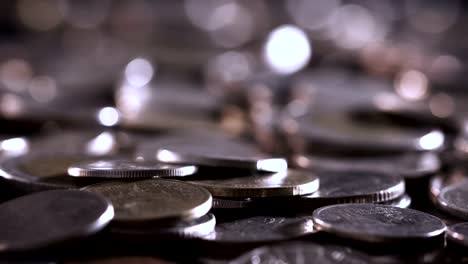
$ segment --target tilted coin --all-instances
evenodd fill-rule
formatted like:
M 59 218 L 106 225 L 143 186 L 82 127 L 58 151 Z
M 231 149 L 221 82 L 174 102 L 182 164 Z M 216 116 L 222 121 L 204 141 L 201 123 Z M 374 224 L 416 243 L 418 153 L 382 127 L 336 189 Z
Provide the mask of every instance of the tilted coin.
M 392 152 L 415 151 L 433 151 L 442 149 L 444 147 L 445 137 L 441 131 L 436 129 L 418 129 L 382 123 L 357 121 L 344 113 L 325 114 L 321 113 L 307 113 L 299 116 L 290 118 L 286 117 L 281 126 L 283 131 L 293 137 L 299 137 L 303 139 L 306 145 L 304 147 L 312 152 L 327 150 L 328 151 L 338 150 L 340 152 L 347 151 Z M 327 146 L 327 148 L 320 148 L 320 146 Z M 291 127 L 297 127 L 297 129 L 291 129 Z
M 206 239 L 217 243 L 235 244 L 236 243 L 265 243 L 286 240 L 303 236 L 309 234 L 314 233 L 313 224 L 311 215 L 303 215 L 301 216 L 255 216 L 229 220 L 218 223 L 215 228 L 215 232 L 211 235 L 206 237 Z
M 62 153 L 42 153 L 36 152 L 6 160 L 0 163 L 0 176 L 12 182 L 18 182 L 26 186 L 40 189 L 63 188 L 77 188 L 85 186 L 95 182 L 93 179 L 80 179 L 69 177 L 67 173 L 68 167 L 74 163 L 94 160 L 94 158 L 90 156 L 82 154 Z
M 195 173 L 197 169 L 195 166 L 175 165 L 170 165 L 153 162 L 142 162 L 130 160 L 124 160 L 103 160 L 87 162 L 73 165 L 68 168 L 68 172 L 69 176 L 82 177 L 117 178 L 140 178 L 163 177 L 179 177 L 191 175 Z
M 133 224 L 163 220 L 188 220 L 197 218 L 206 214 L 211 208 L 212 198 L 209 192 L 204 189 L 188 183 L 172 180 L 153 179 L 131 182 L 108 182 L 92 185 L 84 188 L 84 190 L 100 193 L 109 199 L 114 206 L 115 212 L 113 223 L 118 224 Z
M 216 223 L 216 217 L 212 214 L 208 214 L 198 218 L 191 220 L 181 220 L 171 224 L 167 225 L 153 225 L 149 227 L 120 228 L 112 228 L 111 231 L 118 234 L 130 236 L 142 239 L 148 238 L 153 239 L 172 237 L 177 238 L 189 238 L 202 237 L 208 235 L 214 231 Z
M 299 155 L 293 158 L 293 162 L 299 167 L 306 169 L 336 171 L 346 171 L 353 170 L 388 173 L 392 173 L 401 175 L 405 178 L 415 178 L 433 174 L 437 172 L 441 166 L 441 162 L 437 154 L 430 152 L 423 152 L 419 153 L 415 152 L 402 155 L 400 154 L 385 155 L 376 157 L 360 156 L 331 157 L 315 155 Z
M 374 263 L 371 256 L 361 252 L 342 246 L 328 245 L 324 245 L 308 242 L 288 242 L 284 243 L 260 247 L 246 253 L 229 262 L 231 264 L 259 264 L 282 263 L 311 263 L 330 264 L 347 263 L 351 264 Z
M 337 236 L 345 238 L 368 242 L 400 242 L 429 239 L 438 237 L 443 234 L 445 230 L 445 226 L 441 220 L 429 214 L 414 210 L 395 207 L 386 205 L 368 204 L 343 204 L 341 205 L 333 205 L 320 208 L 314 211 L 313 215 L 314 227 Z
M 460 223 L 453 225 L 447 227 L 446 235 L 447 239 L 448 240 L 459 245 L 466 247 L 468 247 L 468 223 L 464 222 L 466 223 Z
M 0 205 L 0 220 L 2 224 L 0 228 L 0 251 L 8 251 L 31 250 L 48 246 L 60 242 L 74 238 L 84 237 L 97 232 L 103 228 L 110 222 L 114 215 L 113 207 L 103 196 L 96 194 L 83 191 L 73 190 L 51 190 L 32 194 L 11 200 Z
M 375 203 L 389 201 L 397 198 L 401 196 L 405 193 L 405 182 L 399 175 L 395 175 L 383 173 L 377 173 L 353 171 L 345 172 L 324 172 L 316 172 L 320 180 L 320 187 L 318 191 L 310 195 L 298 197 L 297 203 L 306 205 L 309 204 L 311 205 L 316 204 L 321 205 L 341 203 Z
M 468 182 L 465 181 L 459 184 L 448 186 L 442 189 L 437 199 L 437 204 L 440 209 L 445 212 L 456 217 L 464 219 L 468 219 Z
M 430 199 L 436 204 L 437 198 L 442 190 L 444 188 L 450 185 L 458 184 L 464 182 L 468 179 L 466 176 L 465 172 L 461 169 L 457 168 L 454 169 L 449 172 L 445 173 L 440 173 L 436 175 L 432 176 L 429 182 Z
M 315 174 L 310 172 L 288 169 L 287 171 L 275 173 L 265 173 L 239 172 L 238 176 L 229 177 L 219 176 L 217 171 L 212 175 L 202 175 L 207 179 L 193 179 L 189 182 L 205 188 L 215 197 L 238 198 L 254 198 L 267 197 L 290 196 L 303 195 L 315 192 L 319 187 L 319 181 Z
M 211 138 L 206 136 L 181 135 L 179 136 L 166 137 L 157 141 L 157 142 L 144 147 L 136 152 L 146 160 L 156 159 L 158 161 L 166 163 L 195 165 L 213 167 L 220 167 L 249 169 L 261 171 L 276 172 L 287 170 L 287 161 L 283 158 L 274 158 L 260 152 L 253 146 L 240 142 L 216 136 Z

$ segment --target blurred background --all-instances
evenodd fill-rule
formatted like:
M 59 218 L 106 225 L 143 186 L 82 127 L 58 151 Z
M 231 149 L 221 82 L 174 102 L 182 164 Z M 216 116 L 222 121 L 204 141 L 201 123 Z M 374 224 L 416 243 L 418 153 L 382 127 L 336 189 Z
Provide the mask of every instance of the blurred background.
M 317 111 L 360 111 L 404 117 L 412 122 L 437 124 L 449 131 L 463 130 L 466 101 L 465 84 L 467 80 L 465 61 L 467 43 L 465 5 L 460 1 L 351 1 L 329 0 L 247 1 L 239 0 L 133 1 L 8 0 L 0 2 L 0 114 L 2 133 L 24 134 L 70 125 L 78 128 L 122 126 L 126 128 L 153 131 L 197 127 L 222 129 L 234 135 L 249 135 L 267 152 L 283 152 L 285 147 L 278 145 L 277 129 L 292 133 L 296 127 L 290 122 L 277 124 L 282 114 L 299 115 L 310 109 Z

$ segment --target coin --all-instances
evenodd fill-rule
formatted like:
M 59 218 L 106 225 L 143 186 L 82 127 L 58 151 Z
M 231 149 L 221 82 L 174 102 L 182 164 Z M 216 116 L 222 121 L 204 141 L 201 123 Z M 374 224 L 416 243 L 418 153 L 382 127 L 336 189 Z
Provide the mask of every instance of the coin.
M 346 247 L 334 245 L 325 245 L 308 242 L 288 242 L 284 243 L 260 247 L 243 254 L 228 263 L 233 264 L 259 264 L 282 263 L 314 263 L 327 264 L 348 263 L 353 264 L 370 263 L 374 263 L 375 260 L 369 255 Z
M 0 163 L 0 176 L 12 182 L 23 184 L 27 188 L 31 187 L 41 189 L 62 188 L 78 188 L 96 182 L 90 179 L 77 179 L 68 176 L 67 171 L 68 167 L 73 164 L 79 162 L 89 161 L 94 159 L 93 157 L 82 154 L 62 153 L 43 153 L 35 152 L 6 160 Z
M 314 211 L 313 216 L 314 225 L 318 229 L 335 235 L 344 238 L 367 242 L 399 242 L 421 240 L 435 238 L 444 233 L 446 227 L 441 220 L 431 215 L 419 211 L 383 205 L 371 204 L 345 204 L 341 205 L 333 205 L 320 208 Z
M 110 257 L 88 260 L 84 260 L 69 262 L 65 262 L 68 264 L 170 264 L 174 262 L 166 261 L 166 260 L 153 257 L 145 256 L 117 256 L 115 257 Z
M 181 177 L 191 175 L 195 173 L 197 169 L 195 166 L 174 165 L 170 165 L 152 162 L 141 162 L 130 160 L 101 160 L 97 161 L 87 162 L 73 165 L 68 168 L 68 172 L 69 176 L 82 177 L 117 178 L 140 178 L 163 177 Z
M 406 194 L 405 194 L 400 197 L 392 200 L 380 203 L 379 204 L 389 205 L 392 206 L 402 208 L 409 208 L 411 204 L 412 200 L 410 196 Z
M 275 173 L 263 173 L 263 174 L 247 172 L 238 172 L 239 176 L 229 177 L 217 176 L 221 172 L 216 172 L 212 175 L 202 175 L 207 179 L 193 179 L 189 181 L 194 184 L 206 188 L 214 197 L 239 198 L 254 198 L 267 197 L 290 196 L 303 195 L 315 192 L 319 187 L 319 181 L 315 174 L 310 172 L 288 169 L 287 171 Z
M 314 233 L 312 218 L 310 215 L 304 215 L 300 216 L 256 216 L 230 220 L 217 223 L 214 233 L 205 239 L 218 243 L 234 244 L 239 243 L 266 243 L 291 239 Z
M 459 224 L 452 225 L 447 227 L 446 235 L 447 239 L 448 240 L 459 245 L 466 247 L 468 247 L 468 223 L 457 223 Z
M 349 153 L 356 151 L 376 152 L 385 153 L 411 151 L 437 151 L 444 147 L 445 136 L 440 130 L 434 129 L 422 129 L 409 128 L 395 125 L 373 122 L 361 122 L 354 120 L 349 116 L 344 113 L 332 113 L 322 114 L 307 113 L 293 118 L 286 117 L 281 122 L 281 129 L 290 136 L 302 138 L 306 142 L 304 147 L 312 153 L 324 151 L 332 152 Z M 294 130 L 290 127 L 298 127 Z
M 251 198 L 239 199 L 226 199 L 217 197 L 213 197 L 213 204 L 212 208 L 227 209 L 246 208 L 250 207 L 255 206 L 255 202 Z
M 100 193 L 109 199 L 114 206 L 115 212 L 113 223 L 118 224 L 134 224 L 165 220 L 188 220 L 197 218 L 203 216 L 210 210 L 212 202 L 212 198 L 209 192 L 204 189 L 188 183 L 172 180 L 152 179 L 132 182 L 106 182 L 93 185 L 83 188 L 85 190 Z
M 320 187 L 318 191 L 312 194 L 299 197 L 295 201 L 301 205 L 323 205 L 341 203 L 375 203 L 389 201 L 397 198 L 401 196 L 405 193 L 405 183 L 401 176 L 389 174 L 353 171 L 345 172 L 327 172 L 323 171 L 317 173 L 320 180 Z
M 192 220 L 178 221 L 171 225 L 153 225 L 149 227 L 121 228 L 112 228 L 110 232 L 116 233 L 122 235 L 131 236 L 135 238 L 142 239 L 162 239 L 170 237 L 175 238 L 191 238 L 202 237 L 208 235 L 214 231 L 216 223 L 216 217 L 212 214 L 208 214 L 198 218 Z
M 0 220 L 2 224 L 0 227 L 0 251 L 15 251 L 39 249 L 60 242 L 74 238 L 84 237 L 97 232 L 103 228 L 110 222 L 114 215 L 113 207 L 105 198 L 97 194 L 75 190 L 53 190 L 51 191 L 39 192 L 11 200 L 0 205 Z
M 448 186 L 443 188 L 437 198 L 437 204 L 440 209 L 445 212 L 456 217 L 464 219 L 468 219 L 468 182 L 464 181 L 464 182 L 457 184 Z
M 139 155 L 145 159 L 155 159 L 161 162 L 167 163 L 197 165 L 201 166 L 235 168 L 248 169 L 271 172 L 277 172 L 287 170 L 287 161 L 283 158 L 274 158 L 260 152 L 253 146 L 217 135 L 210 137 L 197 134 L 193 135 L 180 134 L 172 137 L 165 137 L 152 144 L 140 148 Z

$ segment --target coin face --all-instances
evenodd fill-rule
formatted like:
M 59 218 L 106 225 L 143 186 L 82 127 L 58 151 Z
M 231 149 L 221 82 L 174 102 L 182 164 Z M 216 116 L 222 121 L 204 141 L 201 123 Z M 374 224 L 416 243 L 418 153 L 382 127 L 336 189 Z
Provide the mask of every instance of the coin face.
M 139 155 L 145 158 L 155 159 L 161 162 L 167 163 L 196 165 L 214 167 L 239 168 L 273 172 L 283 171 L 287 169 L 287 161 L 283 158 L 274 158 L 260 152 L 253 146 L 240 142 L 228 139 L 218 135 L 210 137 L 199 135 L 188 135 L 182 134 L 175 136 L 162 138 L 149 146 L 145 146 L 140 149 Z
M 216 217 L 212 214 L 208 214 L 198 218 L 191 220 L 181 220 L 169 225 L 154 225 L 150 227 L 121 228 L 112 228 L 111 232 L 123 235 L 131 236 L 135 238 L 144 239 L 150 238 L 151 239 L 163 239 L 168 237 L 177 238 L 193 238 L 202 237 L 208 235 L 214 231 L 216 223 Z
M 188 220 L 197 218 L 206 214 L 211 209 L 212 199 L 210 193 L 204 189 L 188 183 L 172 180 L 155 179 L 153 180 L 147 180 L 131 182 L 106 182 L 93 185 L 83 188 L 85 190 L 102 194 L 110 200 L 114 206 L 115 212 L 113 223 L 120 224 L 131 224 L 164 220 Z
M 310 172 L 289 169 L 285 172 L 260 174 L 248 172 L 243 175 L 239 172 L 240 176 L 228 177 L 219 177 L 216 175 L 210 175 L 210 179 L 191 180 L 190 182 L 196 185 L 206 188 L 214 197 L 239 198 L 272 197 L 279 196 L 291 196 L 309 194 L 317 191 L 320 183 L 316 175 Z
M 102 160 L 82 163 L 73 165 L 68 168 L 68 172 L 69 176 L 82 177 L 119 178 L 140 178 L 163 177 L 181 177 L 191 175 L 195 173 L 197 169 L 195 166 L 174 165 L 170 165 L 153 162 L 141 162 L 130 160 Z
M 301 216 L 289 216 L 285 217 L 279 216 L 256 216 L 225 221 L 217 224 L 215 229 L 215 233 L 207 237 L 208 240 L 220 243 L 263 243 L 286 240 L 303 236 L 309 234 L 314 233 L 312 218 L 310 215 L 303 215 Z
M 21 197 L 7 202 L 0 205 L 0 220 L 2 224 L 0 228 L 1 237 L 0 240 L 0 251 L 9 251 L 30 250 L 45 247 L 56 243 L 74 238 L 84 237 L 94 233 L 102 229 L 110 222 L 114 215 L 113 208 L 109 201 L 102 196 L 97 194 L 75 190 L 55 190 L 51 191 L 40 192 Z
M 400 176 L 396 175 L 381 173 L 376 173 L 353 171 L 343 172 L 318 172 L 318 176 L 320 180 L 320 187 L 318 191 L 310 195 L 299 197 L 301 203 L 333 204 L 338 203 L 372 203 L 389 201 L 397 198 L 401 196 L 405 193 L 405 185 L 404 181 Z
M 21 182 L 28 185 L 35 186 L 43 189 L 58 188 L 79 188 L 93 183 L 95 181 L 81 180 L 67 176 L 67 170 L 70 165 L 81 162 L 93 160 L 95 158 L 81 154 L 49 153 L 45 154 L 41 153 L 32 153 L 26 155 L 9 159 L 0 163 L 0 176 L 12 181 Z
M 467 247 L 468 247 L 468 223 L 461 223 L 453 225 L 447 227 L 447 229 L 446 236 L 448 240 L 462 246 Z
M 441 220 L 431 215 L 418 211 L 410 209 L 406 209 L 384 205 L 368 204 L 344 204 L 342 205 L 334 205 L 320 208 L 314 211 L 313 216 L 314 225 L 320 230 L 345 238 L 368 242 L 403 242 L 407 240 L 436 238 L 445 232 L 445 226 Z
M 442 189 L 440 193 L 437 198 L 437 204 L 440 209 L 456 217 L 464 219 L 468 219 L 468 182 L 465 181 L 459 184 L 448 186 Z

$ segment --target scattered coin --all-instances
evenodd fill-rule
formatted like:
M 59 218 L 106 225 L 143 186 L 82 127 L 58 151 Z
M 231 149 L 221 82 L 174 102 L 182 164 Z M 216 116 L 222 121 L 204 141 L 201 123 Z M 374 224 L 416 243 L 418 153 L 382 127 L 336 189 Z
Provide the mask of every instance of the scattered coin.
M 210 210 L 212 203 L 212 198 L 209 192 L 204 189 L 188 183 L 172 180 L 153 179 L 131 182 L 108 182 L 92 185 L 84 188 L 84 190 L 100 193 L 109 199 L 114 206 L 115 212 L 113 223 L 123 225 L 129 225 L 140 224 L 164 220 L 189 220 L 198 218 L 204 215 Z
M 441 220 L 429 214 L 414 210 L 395 207 L 386 205 L 366 204 L 344 204 L 342 205 L 333 205 L 320 208 L 314 211 L 313 216 L 314 225 L 319 230 L 334 234 L 339 237 L 368 242 L 400 242 L 430 239 L 438 237 L 445 232 L 445 226 Z
M 32 250 L 41 248 L 75 238 L 84 237 L 97 232 L 103 228 L 110 222 L 114 215 L 113 207 L 103 196 L 96 194 L 83 191 L 73 190 L 54 190 L 31 194 L 7 202 L 0 205 L 0 220 L 2 224 L 0 228 L 0 251 L 13 251 Z
M 464 247 L 468 247 L 468 223 L 461 223 L 453 225 L 447 227 L 446 236 L 448 240 Z
M 440 193 L 437 198 L 437 204 L 440 209 L 445 212 L 456 217 L 464 219 L 468 219 L 468 182 L 465 181 L 459 184 L 448 186 L 442 189 Z
M 153 162 L 143 162 L 128 160 L 98 160 L 100 161 L 95 161 L 71 165 L 68 169 L 68 173 L 70 176 L 81 177 L 115 178 L 140 178 L 163 177 L 181 177 L 191 175 L 195 173 L 197 169 L 195 166 L 174 165 L 170 165 Z
M 290 196 L 303 195 L 312 193 L 318 190 L 319 186 L 319 179 L 311 172 L 288 169 L 287 171 L 275 173 L 263 173 L 239 172 L 239 176 L 233 177 L 228 177 L 218 176 L 219 171 L 214 173 L 217 175 L 206 175 L 207 179 L 194 179 L 189 182 L 205 188 L 215 197 L 236 198 L 254 198 L 267 197 Z
M 304 215 L 300 216 L 256 216 L 230 220 L 217 223 L 215 231 L 212 235 L 206 237 L 206 239 L 218 243 L 229 244 L 244 243 L 267 243 L 295 238 L 314 233 L 313 224 L 311 215 Z
M 402 196 L 405 192 L 405 185 L 404 181 L 399 175 L 395 175 L 383 173 L 377 173 L 353 171 L 345 172 L 327 172 L 323 171 L 317 173 L 320 180 L 320 187 L 318 191 L 309 195 L 298 197 L 297 202 L 301 205 L 321 205 L 343 203 L 376 203 L 390 201 Z

